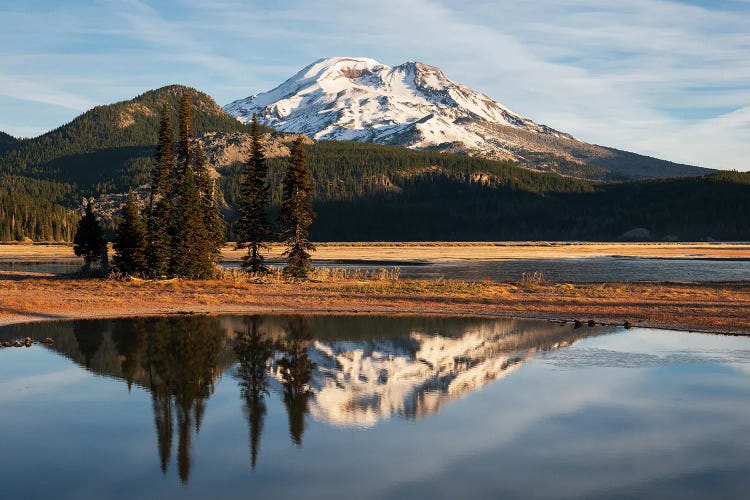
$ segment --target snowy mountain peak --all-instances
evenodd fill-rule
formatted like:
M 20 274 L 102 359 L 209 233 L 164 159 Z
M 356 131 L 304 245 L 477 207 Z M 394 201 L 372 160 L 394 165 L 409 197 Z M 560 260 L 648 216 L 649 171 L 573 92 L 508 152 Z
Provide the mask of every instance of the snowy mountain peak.
M 496 157 L 512 157 L 510 144 L 504 146 L 497 138 L 495 126 L 507 127 L 536 134 L 572 138 L 526 119 L 484 95 L 449 79 L 440 68 L 411 60 L 392 68 L 368 57 L 330 57 L 313 62 L 273 90 L 230 103 L 224 109 L 242 121 L 248 121 L 255 112 L 261 122 L 284 132 L 304 133 L 319 139 L 351 140 L 402 145 L 415 148 L 452 147 L 459 146 L 465 150 Z

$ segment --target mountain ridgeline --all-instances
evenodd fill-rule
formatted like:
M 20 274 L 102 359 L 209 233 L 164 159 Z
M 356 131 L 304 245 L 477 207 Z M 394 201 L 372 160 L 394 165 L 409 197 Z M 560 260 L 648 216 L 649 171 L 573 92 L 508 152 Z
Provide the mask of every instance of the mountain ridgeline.
M 693 177 L 602 182 L 569 175 L 565 176 L 523 167 L 516 159 L 489 159 L 474 155 L 449 153 L 440 148 L 410 148 L 356 141 L 307 139 L 305 147 L 315 189 L 314 208 L 318 215 L 310 229 L 312 241 L 499 240 L 559 239 L 568 240 L 612 240 L 637 226 L 650 230 L 650 239 L 707 240 L 750 240 L 750 173 L 719 172 Z M 133 100 L 94 108 L 64 126 L 34 139 L 10 140 L 10 149 L 0 155 L 0 239 L 69 241 L 80 212 L 82 196 L 95 196 L 97 210 L 110 230 L 128 190 L 133 188 L 143 201 L 148 193 L 161 108 L 164 103 L 177 114 L 179 96 L 188 91 L 194 110 L 194 134 L 207 154 L 211 175 L 216 177 L 229 238 L 234 240 L 241 166 L 247 158 L 248 127 L 225 112 L 208 95 L 182 86 L 170 86 L 144 93 Z M 292 141 L 300 136 L 264 129 L 269 171 L 271 213 L 279 210 L 282 174 Z M 652 166 L 642 156 L 621 152 L 628 168 L 646 178 Z M 575 162 L 582 176 L 597 177 L 603 167 Z M 540 151 L 536 156 L 544 161 L 562 157 Z
M 14 137 L 6 133 L 0 131 L 0 154 L 4 153 L 14 148 L 18 145 L 20 141 Z
M 227 104 L 225 110 L 245 122 L 255 113 L 261 122 L 281 131 L 307 134 L 317 139 L 350 140 L 466 154 L 486 158 L 513 161 L 524 167 L 599 180 L 617 180 L 701 175 L 709 173 L 708 169 L 675 163 L 586 143 L 568 134 L 535 122 L 512 111 L 488 96 L 449 79 L 439 68 L 418 62 L 409 62 L 391 67 L 368 58 L 332 57 L 314 62 L 272 90 Z
M 194 108 L 194 134 L 202 134 L 209 131 L 246 132 L 248 128 L 224 112 L 210 96 L 191 88 L 178 85 L 172 85 L 147 92 L 131 100 L 96 107 L 79 116 L 69 123 L 36 138 L 23 141 L 0 156 L 0 172 L 71 183 L 83 188 L 102 183 L 104 189 L 116 189 L 122 186 L 108 186 L 106 182 L 114 178 L 130 176 L 135 182 L 147 182 L 150 159 L 156 146 L 160 112 L 164 104 L 174 111 L 174 118 L 176 122 L 179 100 L 184 93 L 190 95 Z

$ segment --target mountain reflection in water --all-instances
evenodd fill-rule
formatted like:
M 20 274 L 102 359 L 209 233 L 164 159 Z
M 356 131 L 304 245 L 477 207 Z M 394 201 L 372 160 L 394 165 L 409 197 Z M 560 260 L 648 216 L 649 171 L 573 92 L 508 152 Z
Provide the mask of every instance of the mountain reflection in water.
M 601 328 L 575 328 L 571 325 L 526 320 L 453 318 L 310 316 L 262 316 L 228 317 L 179 316 L 141 319 L 80 321 L 37 325 L 37 335 L 52 336 L 56 342 L 48 347 L 94 373 L 124 381 L 130 391 L 134 385 L 146 389 L 151 397 L 159 460 L 163 474 L 168 471 L 176 443 L 176 467 L 181 482 L 190 480 L 193 445 L 218 379 L 226 373 L 236 380 L 248 426 L 250 465 L 254 470 L 259 457 L 268 397 L 278 397 L 287 411 L 289 436 L 294 445 L 303 445 L 306 416 L 338 426 L 371 427 L 393 415 L 414 420 L 438 411 L 445 404 L 506 375 L 540 351 L 553 350 L 602 332 Z M 13 328 L 4 330 L 5 337 L 13 337 Z

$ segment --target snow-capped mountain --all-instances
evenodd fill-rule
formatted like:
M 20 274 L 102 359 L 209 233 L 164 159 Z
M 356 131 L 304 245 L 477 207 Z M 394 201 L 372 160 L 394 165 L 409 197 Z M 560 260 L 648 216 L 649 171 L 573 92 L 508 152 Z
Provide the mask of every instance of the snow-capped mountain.
M 273 90 L 232 102 L 223 109 L 245 123 L 256 113 L 260 122 L 283 132 L 303 133 L 317 139 L 350 140 L 471 154 L 489 158 L 514 160 L 527 167 L 590 177 L 639 177 L 702 174 L 702 170 L 585 143 L 570 135 L 536 123 L 512 111 L 488 96 L 449 79 L 439 68 L 418 62 L 409 62 L 391 67 L 370 58 L 334 57 L 319 60 L 303 69 Z M 631 163 L 629 170 L 622 172 L 622 161 Z
M 554 137 L 573 138 L 525 118 L 494 101 L 489 97 L 448 79 L 439 68 L 416 62 L 408 62 L 392 68 L 369 58 L 336 57 L 316 61 L 273 90 L 233 102 L 224 109 L 242 121 L 248 121 L 255 112 L 262 122 L 281 131 L 303 133 L 319 139 L 350 140 L 401 145 L 418 148 L 461 145 L 468 149 L 497 156 L 507 156 L 507 151 L 489 135 L 483 122 Z

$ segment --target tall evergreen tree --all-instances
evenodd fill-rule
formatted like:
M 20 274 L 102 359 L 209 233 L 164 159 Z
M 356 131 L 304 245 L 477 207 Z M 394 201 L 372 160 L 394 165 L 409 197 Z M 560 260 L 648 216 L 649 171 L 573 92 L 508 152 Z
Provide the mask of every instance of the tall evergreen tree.
M 267 247 L 270 236 L 270 226 L 267 216 L 267 207 L 269 203 L 269 188 L 267 182 L 268 167 L 267 167 L 260 129 L 256 114 L 253 114 L 251 128 L 251 144 L 249 157 L 243 168 L 240 189 L 238 232 L 238 246 L 248 246 L 248 251 L 243 260 L 243 267 L 247 268 L 256 273 L 267 271 L 261 251 Z
M 148 249 L 147 253 L 149 274 L 156 276 L 162 276 L 167 274 L 170 260 L 172 239 L 170 234 L 171 222 L 174 207 L 172 201 L 174 162 L 174 136 L 170 111 L 165 103 L 162 110 L 155 164 L 152 173 L 150 210 L 148 228 Z
M 207 279 L 213 276 L 214 259 L 206 253 L 206 241 L 210 236 L 206 228 L 202 202 L 192 169 L 188 166 L 180 192 L 176 223 L 176 231 L 174 241 L 175 248 L 173 253 L 172 274 L 191 279 Z
M 190 96 L 186 91 L 182 96 L 178 115 L 179 123 L 179 138 L 178 147 L 177 170 L 177 175 L 178 181 L 181 181 L 191 162 L 191 146 L 190 142 L 192 137 L 192 106 Z
M 171 186 L 171 179 L 174 168 L 174 134 L 172 122 L 172 114 L 166 103 L 162 108 L 155 162 L 152 178 L 152 202 L 156 201 L 159 197 L 163 197 L 169 194 Z
M 306 278 L 311 269 L 311 261 L 309 251 L 316 249 L 309 239 L 309 228 L 315 217 L 312 205 L 312 199 L 314 192 L 311 175 L 307 166 L 306 153 L 301 138 L 294 141 L 286 174 L 283 181 L 283 194 L 279 218 L 280 236 L 286 247 L 284 254 L 288 259 L 288 263 L 283 272 L 291 277 Z
M 98 263 L 102 264 L 102 257 L 106 252 L 106 243 L 103 233 L 103 229 L 93 210 L 93 205 L 90 199 L 86 205 L 85 214 L 79 221 L 74 239 L 74 251 L 75 255 L 84 258 L 84 269 L 88 271 L 92 265 Z
M 147 229 L 133 193 L 131 190 L 127 196 L 126 203 L 122 211 L 122 219 L 117 227 L 113 245 L 115 252 L 113 263 L 118 270 L 130 274 L 144 273 L 148 271 L 147 250 Z
M 215 182 L 211 177 L 208 170 L 208 161 L 199 142 L 194 149 L 194 170 L 197 187 L 201 197 L 201 202 L 203 214 L 203 224 L 205 225 L 208 236 L 205 242 L 204 252 L 209 259 L 215 260 L 219 257 L 221 248 L 224 244 L 226 240 L 226 231 L 222 215 L 219 204 L 216 198 Z
M 242 268 L 248 268 L 255 273 L 268 271 L 263 261 L 262 249 L 267 248 L 271 233 L 270 225 L 268 221 L 267 210 L 269 199 L 269 187 L 266 179 L 268 175 L 268 168 L 257 116 L 254 112 L 250 133 L 250 155 L 242 170 L 242 176 L 240 182 L 239 216 L 237 223 L 237 241 L 239 247 L 247 246 L 247 254 L 243 260 Z
M 164 106 L 152 182 L 152 195 L 148 234 L 148 265 L 149 273 L 156 276 L 168 275 L 192 278 L 208 278 L 212 276 L 214 264 L 224 243 L 226 233 L 220 208 L 215 192 L 215 184 L 209 173 L 207 159 L 199 143 L 192 145 L 192 112 L 190 95 L 185 91 L 180 102 L 178 127 L 179 133 L 176 161 L 174 153 L 173 133 L 168 109 Z

